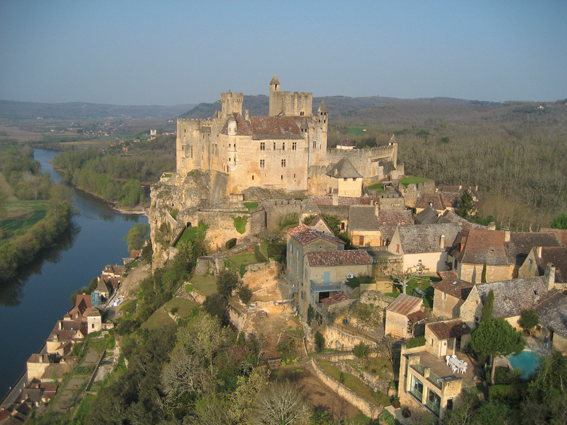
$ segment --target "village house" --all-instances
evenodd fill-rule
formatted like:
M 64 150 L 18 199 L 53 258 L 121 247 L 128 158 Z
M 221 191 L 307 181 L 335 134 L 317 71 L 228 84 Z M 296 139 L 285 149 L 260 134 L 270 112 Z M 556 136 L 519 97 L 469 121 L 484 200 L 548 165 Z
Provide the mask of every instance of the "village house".
M 412 338 L 414 325 L 426 317 L 423 311 L 423 299 L 405 294 L 401 294 L 386 308 L 385 315 L 385 334 L 390 335 L 396 338 Z
M 493 318 L 503 318 L 511 324 L 515 329 L 520 329 L 518 322 L 522 312 L 536 307 L 544 295 L 553 290 L 555 286 L 555 272 L 553 267 L 548 267 L 545 275 L 540 277 L 523 278 L 479 284 L 473 286 L 469 295 L 460 308 L 460 317 L 471 329 L 480 322 L 480 318 L 482 314 L 482 308 L 490 291 L 494 292 L 494 303 Z
M 546 265 L 550 263 L 554 265 L 556 269 L 555 278 L 555 282 L 558 283 L 567 284 L 567 248 L 563 247 L 544 247 L 540 246 L 531 249 L 530 252 L 522 265 L 518 271 L 518 277 L 525 277 L 544 276 Z
M 349 210 L 348 229 L 348 236 L 354 246 L 362 247 L 367 246 L 381 246 L 381 237 L 380 228 L 377 215 L 378 206 L 352 205 Z
M 474 284 L 460 279 L 455 271 L 440 271 L 438 273 L 442 280 L 433 284 L 434 294 L 433 311 L 432 309 L 433 316 L 441 320 L 453 319 L 461 317 L 460 308 L 467 298 Z
M 567 295 L 557 291 L 551 291 L 543 297 L 535 308 L 535 311 L 538 316 L 540 325 L 538 327 L 547 331 L 544 337 L 547 336 L 549 340 L 549 350 L 552 348 L 562 352 L 564 356 L 567 352 Z
M 362 176 L 347 158 L 342 158 L 339 162 L 332 166 L 326 174 L 328 177 L 329 194 L 336 194 L 340 197 L 360 197 L 362 194 Z
M 424 268 L 430 273 L 447 270 L 447 259 L 448 251 L 453 241 L 461 229 L 458 224 L 450 223 L 445 224 L 418 225 L 400 226 L 397 227 L 388 248 L 389 252 L 402 260 L 402 267 L 404 271 L 411 267 L 420 266 Z
M 450 355 L 455 355 L 463 348 L 467 346 L 470 339 L 470 334 L 471 330 L 469 326 L 459 319 L 454 320 L 444 321 L 429 323 L 425 326 L 425 337 L 426 343 L 431 353 L 440 358 Z

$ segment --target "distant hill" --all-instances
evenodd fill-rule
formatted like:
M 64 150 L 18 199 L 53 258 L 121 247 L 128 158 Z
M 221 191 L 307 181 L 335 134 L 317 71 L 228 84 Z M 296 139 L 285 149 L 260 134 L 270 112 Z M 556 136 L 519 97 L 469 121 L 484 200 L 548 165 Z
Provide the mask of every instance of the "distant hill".
M 449 105 L 466 105 L 473 104 L 474 101 L 470 101 L 461 99 L 445 98 L 417 99 L 402 99 L 376 96 L 366 97 L 326 96 L 326 97 L 313 97 L 313 112 L 315 113 L 324 99 L 331 119 L 337 119 L 354 112 L 382 105 L 401 104 L 421 104 L 425 103 Z M 244 95 L 243 110 L 248 109 L 251 115 L 268 115 L 269 97 L 264 95 L 252 96 Z M 221 109 L 221 103 L 218 101 L 214 103 L 202 103 L 178 117 L 183 118 L 193 118 L 198 119 L 209 118 L 213 116 L 215 112 Z
M 20 119 L 35 119 L 39 117 L 45 119 L 59 119 L 70 120 L 115 118 L 128 119 L 143 119 L 147 118 L 166 119 L 171 119 L 176 117 L 180 114 L 194 107 L 194 104 L 189 104 L 169 106 L 152 105 L 136 106 L 128 106 L 97 104 L 77 102 L 52 104 L 48 103 L 20 102 L 14 101 L 0 100 L 0 118 L 17 120 Z

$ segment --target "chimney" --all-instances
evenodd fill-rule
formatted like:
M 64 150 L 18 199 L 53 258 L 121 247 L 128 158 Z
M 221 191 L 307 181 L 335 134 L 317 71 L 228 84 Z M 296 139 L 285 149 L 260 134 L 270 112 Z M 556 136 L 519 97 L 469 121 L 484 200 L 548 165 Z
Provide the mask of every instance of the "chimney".
M 496 226 L 495 222 L 491 222 L 490 224 L 489 222 L 488 229 L 488 230 L 492 230 L 492 231 L 496 230 Z
M 379 206 L 377 202 L 375 205 L 374 212 L 376 217 L 380 216 L 379 215 Z
M 250 117 L 249 116 L 249 111 L 250 110 L 246 109 L 244 115 L 245 120 L 249 121 Z
M 444 249 L 445 247 L 445 236 L 443 235 L 440 236 L 440 240 L 439 244 L 441 249 Z
M 538 258 L 542 258 L 542 246 L 539 246 L 535 249 L 537 249 L 537 256 Z
M 509 242 L 510 240 L 510 230 L 508 228 L 504 228 L 502 229 L 504 237 L 504 242 Z
M 554 288 L 555 280 L 555 272 L 556 270 L 552 263 L 547 263 L 544 276 L 547 284 L 548 290 L 550 290 Z

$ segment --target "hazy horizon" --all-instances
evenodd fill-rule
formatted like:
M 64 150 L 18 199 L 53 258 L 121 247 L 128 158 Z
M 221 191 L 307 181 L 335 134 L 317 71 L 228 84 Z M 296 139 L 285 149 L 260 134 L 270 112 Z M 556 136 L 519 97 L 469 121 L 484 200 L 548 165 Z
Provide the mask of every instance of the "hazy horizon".
M 156 105 L 165 106 L 216 102 L 227 89 L 249 95 L 268 95 L 269 82 L 274 74 L 278 76 L 283 90 L 313 92 L 314 97 L 335 96 L 359 97 L 376 96 L 409 99 L 441 97 L 486 101 L 533 101 L 550 102 L 567 98 L 567 79 L 563 76 L 567 65 L 567 28 L 563 21 L 567 13 L 567 2 L 545 1 L 453 2 L 449 1 L 271 2 L 249 1 L 113 1 L 55 0 L 49 1 L 0 1 L 0 99 L 26 102 L 53 103 L 73 102 L 136 106 Z

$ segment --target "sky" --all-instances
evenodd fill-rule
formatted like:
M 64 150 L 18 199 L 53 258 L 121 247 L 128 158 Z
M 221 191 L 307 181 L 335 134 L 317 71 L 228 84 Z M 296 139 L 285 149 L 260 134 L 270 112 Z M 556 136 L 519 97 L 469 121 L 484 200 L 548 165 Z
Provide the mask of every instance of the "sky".
M 552 101 L 567 98 L 567 1 L 495 1 L 408 1 L 402 0 L 378 1 L 284 1 L 68 0 L 0 0 L 0 99 L 51 103 L 78 102 L 126 105 L 173 105 L 216 101 L 224 91 L 268 95 L 270 79 L 277 74 L 282 90 L 313 92 L 314 96 L 382 96 L 402 98 L 448 97 L 490 101 Z

